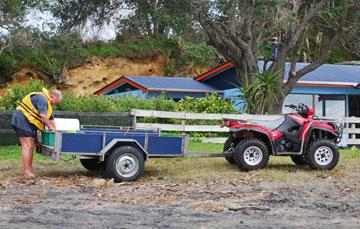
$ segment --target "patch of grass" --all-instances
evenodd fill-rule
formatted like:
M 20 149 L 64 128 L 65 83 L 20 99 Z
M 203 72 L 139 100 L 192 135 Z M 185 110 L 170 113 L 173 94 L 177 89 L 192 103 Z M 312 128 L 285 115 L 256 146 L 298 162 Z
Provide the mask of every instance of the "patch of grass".
M 189 150 L 192 152 L 222 152 L 223 148 L 223 144 L 209 143 L 203 143 L 199 141 L 190 141 L 189 144 Z
M 22 160 L 21 147 L 20 145 L 12 145 L 10 146 L 0 146 L 0 161 L 5 160 L 17 161 L 21 161 Z M 44 162 L 48 161 L 52 161 L 51 159 L 43 156 L 37 153 L 34 153 L 34 161 L 44 161 Z M 67 161 L 71 159 L 72 157 L 69 155 L 62 155 L 62 160 Z
M 13 145 L 9 146 L 1 146 L 0 149 L 0 160 L 6 160 L 21 161 L 22 157 L 21 150 L 21 146 L 17 145 Z M 34 153 L 34 159 L 35 161 L 40 160 L 47 160 L 47 158 L 40 155 L 36 153 Z

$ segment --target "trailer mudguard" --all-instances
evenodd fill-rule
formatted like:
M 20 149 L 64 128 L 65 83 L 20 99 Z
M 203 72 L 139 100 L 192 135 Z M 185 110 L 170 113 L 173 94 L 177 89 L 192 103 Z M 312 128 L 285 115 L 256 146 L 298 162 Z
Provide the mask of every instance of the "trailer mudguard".
M 102 159 L 100 160 L 104 160 L 106 154 L 115 148 L 120 146 L 129 145 L 134 147 L 138 149 L 143 154 L 145 162 L 148 158 L 148 153 L 136 140 L 132 139 L 113 139 L 100 151 L 99 155 L 102 155 Z

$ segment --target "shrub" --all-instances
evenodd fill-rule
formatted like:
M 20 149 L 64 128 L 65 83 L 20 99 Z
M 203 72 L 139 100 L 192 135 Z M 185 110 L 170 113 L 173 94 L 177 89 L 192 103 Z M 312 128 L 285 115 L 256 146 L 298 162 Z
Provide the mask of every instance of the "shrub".
M 114 98 L 113 100 L 115 104 L 115 110 L 121 112 L 127 112 L 133 109 L 155 110 L 172 111 L 176 111 L 177 107 L 177 104 L 172 100 L 166 99 L 162 97 L 156 97 L 148 99 L 143 98 L 129 97 L 124 97 L 120 98 Z
M 133 109 L 159 110 L 170 110 L 175 111 L 177 107 L 174 101 L 162 98 L 153 98 L 149 99 L 132 97 L 128 97 L 112 98 L 104 96 L 94 96 L 96 95 L 81 96 L 77 97 L 71 94 L 65 94 L 63 100 L 57 107 L 58 110 L 65 111 L 91 112 L 127 112 Z
M 94 96 L 96 95 L 81 96 L 77 97 L 71 94 L 65 93 L 63 97 L 63 99 L 61 103 L 57 105 L 57 109 L 63 111 L 89 112 L 111 112 L 115 111 L 115 107 L 113 102 L 108 97 L 104 96 Z
M 0 83 L 5 83 L 15 71 L 16 69 L 15 65 L 16 61 L 13 58 L 13 57 L 8 54 L 4 53 L 3 53 L 1 54 L 0 55 L 0 74 L 1 80 L 0 78 Z
M 34 80 L 36 81 L 32 81 L 25 86 L 20 85 L 18 84 L 11 87 L 7 90 L 7 94 L 5 96 L 1 97 L 0 98 L 0 110 L 14 110 L 24 96 L 32 92 L 37 91 L 41 91 L 42 88 L 47 86 L 42 81 Z
M 198 98 L 186 97 L 178 102 L 178 110 L 181 111 L 191 112 L 202 113 L 237 113 L 237 111 L 235 107 L 231 104 L 231 102 L 225 99 L 218 95 L 214 94 L 202 98 Z

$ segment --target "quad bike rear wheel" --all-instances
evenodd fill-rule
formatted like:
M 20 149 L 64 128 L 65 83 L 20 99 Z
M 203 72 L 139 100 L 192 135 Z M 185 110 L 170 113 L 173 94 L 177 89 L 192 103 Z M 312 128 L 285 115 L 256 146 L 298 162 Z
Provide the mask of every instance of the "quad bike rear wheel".
M 230 148 L 235 146 L 234 145 L 233 141 L 231 137 L 230 137 L 225 141 L 224 145 L 223 150 L 223 152 L 229 151 L 227 150 L 232 149 Z M 225 156 L 225 159 L 231 164 L 236 164 L 233 156 Z
M 309 164 L 307 160 L 304 155 L 294 155 L 292 156 L 291 157 L 292 161 L 297 165 L 301 166 L 305 166 Z
M 239 143 L 235 148 L 234 153 L 234 160 L 235 162 L 239 167 L 242 171 L 248 171 L 263 168 L 267 165 L 269 158 L 269 151 L 267 145 L 261 140 L 257 138 L 247 138 L 249 139 L 244 139 L 241 141 Z
M 309 148 L 306 153 L 306 158 L 309 162 L 309 166 L 313 169 L 317 169 L 330 170 L 334 168 L 337 164 L 339 160 L 339 152 L 337 147 L 333 141 L 322 139 L 323 140 L 318 140 L 313 143 Z

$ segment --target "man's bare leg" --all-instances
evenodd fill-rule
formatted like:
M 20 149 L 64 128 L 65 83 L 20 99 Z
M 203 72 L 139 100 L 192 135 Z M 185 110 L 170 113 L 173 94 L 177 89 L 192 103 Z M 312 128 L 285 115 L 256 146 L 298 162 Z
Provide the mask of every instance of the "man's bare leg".
M 36 176 L 33 172 L 32 168 L 33 154 L 35 147 L 35 137 L 19 137 L 20 142 L 22 146 L 22 158 L 23 162 L 24 176 L 27 178 L 32 179 L 36 178 Z

